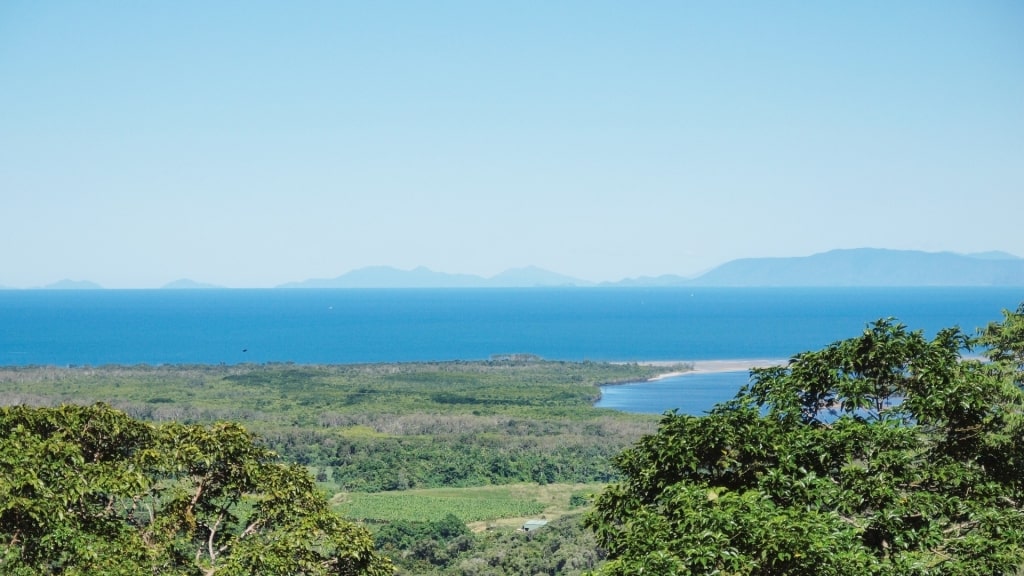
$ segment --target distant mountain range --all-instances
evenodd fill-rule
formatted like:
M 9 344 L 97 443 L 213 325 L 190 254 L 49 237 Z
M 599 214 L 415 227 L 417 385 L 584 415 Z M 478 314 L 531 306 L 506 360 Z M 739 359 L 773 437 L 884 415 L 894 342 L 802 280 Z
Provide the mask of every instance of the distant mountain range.
M 42 289 L 55 290 L 91 290 L 102 289 L 102 286 L 93 282 L 78 280 L 64 279 L 59 281 L 42 287 Z
M 490 278 L 471 275 L 439 273 L 422 267 L 407 271 L 386 267 L 362 268 L 332 279 L 320 279 L 282 285 L 282 288 L 429 288 L 448 287 L 551 287 L 564 286 L 647 287 L 692 286 L 751 287 L 844 287 L 951 286 L 1024 286 L 1024 259 L 1004 252 L 989 252 L 973 254 L 940 253 L 863 248 L 846 250 L 835 250 L 806 257 L 741 259 L 731 261 L 694 278 L 671 275 L 626 279 L 615 282 L 596 284 L 533 267 L 513 269 Z
M 162 289 L 184 290 L 193 289 L 214 289 L 223 288 L 222 286 L 206 283 L 194 281 L 190 279 L 179 279 L 163 286 Z
M 990 252 L 975 254 L 937 253 L 863 248 L 865 249 L 835 250 L 806 257 L 788 258 L 757 258 L 732 260 L 687 283 L 696 286 L 849 286 L 854 287 L 945 286 L 1024 286 L 1024 259 L 1002 252 Z
M 406 270 L 383 266 L 360 268 L 334 278 L 306 280 L 279 285 L 285 289 L 324 288 L 499 288 L 560 287 L 660 287 L 683 286 L 732 287 L 845 287 L 1024 286 L 1024 259 L 1005 252 L 988 252 L 968 254 L 861 248 L 837 250 L 802 257 L 766 258 L 747 258 L 730 261 L 692 279 L 670 274 L 654 277 L 641 277 L 597 284 L 535 267 L 513 268 L 489 278 L 475 275 L 437 272 L 424 267 Z M 102 287 L 92 282 L 64 280 L 42 288 L 49 289 L 97 289 Z M 220 286 L 183 279 L 165 285 L 163 289 L 212 289 Z
M 437 272 L 424 267 L 420 267 L 407 271 L 384 266 L 357 269 L 332 279 L 314 279 L 298 282 L 283 284 L 278 288 L 441 288 L 526 287 L 587 286 L 592 284 L 581 280 L 534 267 L 514 268 L 489 278 L 474 275 Z

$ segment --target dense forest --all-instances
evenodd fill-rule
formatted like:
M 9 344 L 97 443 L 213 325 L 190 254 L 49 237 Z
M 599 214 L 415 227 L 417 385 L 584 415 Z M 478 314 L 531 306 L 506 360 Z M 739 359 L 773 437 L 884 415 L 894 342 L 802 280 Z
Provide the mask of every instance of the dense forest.
M 890 318 L 870 323 L 861 334 L 793 357 L 786 366 L 753 370 L 749 385 L 702 417 L 670 412 L 659 418 L 594 409 L 599 384 L 642 380 L 668 368 L 623 364 L 549 362 L 532 358 L 501 358 L 490 362 L 328 366 L 267 365 L 201 366 L 7 367 L 0 373 L 0 485 L 0 567 L 4 573 L 357 574 L 590 574 L 854 574 L 903 575 L 1020 574 L 1024 562 L 1024 305 L 974 336 L 949 327 L 930 339 Z M 516 530 L 522 519 L 542 515 L 548 523 L 536 531 Z
M 525 482 L 606 482 L 615 475 L 609 459 L 645 433 L 653 431 L 658 419 L 593 408 L 602 384 L 642 380 L 662 372 L 687 368 L 618 364 L 554 362 L 513 357 L 486 362 L 462 362 L 323 366 L 290 364 L 192 366 L 0 367 L 0 404 L 45 406 L 104 402 L 137 419 L 153 422 L 210 423 L 220 421 L 241 422 L 285 459 L 314 468 L 319 479 L 347 491 L 370 491 Z

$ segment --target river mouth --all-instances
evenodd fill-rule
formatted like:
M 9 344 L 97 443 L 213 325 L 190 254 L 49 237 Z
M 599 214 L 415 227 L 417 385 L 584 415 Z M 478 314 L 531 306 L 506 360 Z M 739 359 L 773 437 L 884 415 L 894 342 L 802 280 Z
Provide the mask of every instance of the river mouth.
M 644 382 L 604 386 L 601 387 L 602 397 L 594 406 L 633 413 L 660 414 L 676 409 L 679 413 L 697 416 L 705 414 L 717 404 L 732 399 L 749 380 L 749 371 L 745 369 L 725 371 L 698 371 L 668 376 Z

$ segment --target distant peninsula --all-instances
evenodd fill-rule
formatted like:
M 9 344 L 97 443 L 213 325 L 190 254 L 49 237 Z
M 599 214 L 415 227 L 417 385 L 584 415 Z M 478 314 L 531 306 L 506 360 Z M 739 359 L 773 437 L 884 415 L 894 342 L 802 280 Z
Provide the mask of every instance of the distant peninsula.
M 755 258 L 734 260 L 720 266 L 688 282 L 691 286 L 750 287 L 913 287 L 1024 286 L 1024 259 L 1003 252 L 989 252 L 977 254 L 960 254 L 948 252 L 926 252 L 862 248 L 858 249 L 836 250 L 804 257 L 782 258 Z

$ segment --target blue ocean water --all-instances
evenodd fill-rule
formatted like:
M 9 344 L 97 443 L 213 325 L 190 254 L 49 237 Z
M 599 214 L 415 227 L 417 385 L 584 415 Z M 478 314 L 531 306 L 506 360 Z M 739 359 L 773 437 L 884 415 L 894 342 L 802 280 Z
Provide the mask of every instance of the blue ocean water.
M 485 359 L 495 354 L 532 353 L 548 359 L 616 361 L 781 358 L 859 333 L 870 320 L 892 316 L 929 334 L 955 324 L 969 332 L 1001 317 L 1001 309 L 1015 309 L 1024 298 L 1024 288 L 845 289 L 597 288 L 531 289 L 305 290 L 200 290 L 0 291 L 0 365 L 59 365 L 236 363 L 253 362 L 342 363 Z
M 731 399 L 741 387 L 749 382 L 749 372 L 745 371 L 731 372 L 693 373 L 651 381 L 601 387 L 602 395 L 596 406 L 602 408 L 607 408 L 636 413 L 660 414 L 674 409 L 684 414 L 699 415 L 706 413 L 716 404 Z

